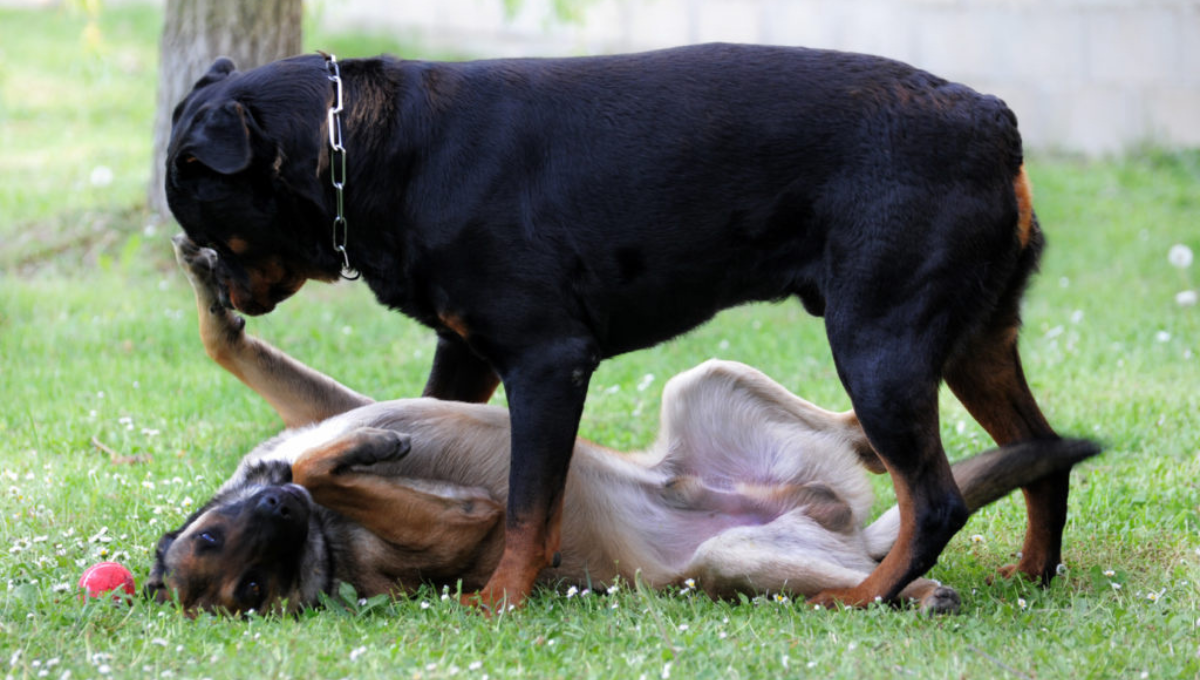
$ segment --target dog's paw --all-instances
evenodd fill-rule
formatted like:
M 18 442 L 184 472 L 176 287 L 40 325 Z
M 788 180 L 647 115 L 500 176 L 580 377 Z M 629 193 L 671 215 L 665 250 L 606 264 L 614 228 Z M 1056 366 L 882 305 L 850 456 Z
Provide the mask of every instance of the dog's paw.
M 197 245 L 184 234 L 178 234 L 172 238 L 172 244 L 177 262 L 184 271 L 194 287 L 203 288 L 215 286 L 215 271 L 218 255 L 214 250 Z
M 948 586 L 940 585 L 934 588 L 921 599 L 919 606 L 922 613 L 931 615 L 957 614 L 961 609 L 961 598 L 955 589 Z
M 208 319 L 202 319 L 202 335 L 206 335 L 206 342 L 212 342 L 218 345 L 227 344 L 236 340 L 244 329 L 245 319 L 233 312 L 224 301 L 226 297 L 216 276 L 216 269 L 220 256 L 212 249 L 199 246 L 182 233 L 171 238 L 176 260 L 192 286 L 200 308 L 209 310 Z M 208 323 L 215 322 L 215 327 Z
M 409 435 L 389 430 L 377 428 L 362 428 L 354 434 L 354 442 L 343 454 L 340 461 L 342 466 L 367 466 L 399 460 L 411 451 L 411 439 Z

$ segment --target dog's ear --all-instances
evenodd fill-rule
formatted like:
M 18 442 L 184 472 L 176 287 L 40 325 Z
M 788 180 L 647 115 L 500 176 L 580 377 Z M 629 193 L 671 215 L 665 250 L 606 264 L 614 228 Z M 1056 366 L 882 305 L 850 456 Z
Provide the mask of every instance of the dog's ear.
M 177 104 L 173 110 L 172 117 L 172 126 L 177 124 L 187 104 L 192 98 L 195 92 L 212 84 L 224 79 L 236 70 L 234 62 L 226 57 L 220 57 L 210 66 L 209 70 L 194 83 L 191 93 Z
M 252 158 L 249 112 L 237 101 L 229 101 L 223 104 L 203 109 L 193 120 L 180 145 L 180 153 L 175 156 L 183 162 L 197 161 L 221 174 L 233 174 L 248 168 Z
M 234 62 L 230 59 L 226 57 L 219 57 L 213 63 L 205 74 L 194 84 L 193 89 L 199 89 L 224 79 L 236 70 Z

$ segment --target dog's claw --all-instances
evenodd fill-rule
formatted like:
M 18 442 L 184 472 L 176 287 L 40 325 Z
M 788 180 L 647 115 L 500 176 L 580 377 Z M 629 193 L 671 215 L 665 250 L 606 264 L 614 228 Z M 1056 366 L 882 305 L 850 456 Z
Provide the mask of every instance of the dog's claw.
M 938 586 L 920 601 L 920 611 L 925 614 L 932 615 L 957 614 L 961 609 L 961 599 L 956 590 L 947 586 Z

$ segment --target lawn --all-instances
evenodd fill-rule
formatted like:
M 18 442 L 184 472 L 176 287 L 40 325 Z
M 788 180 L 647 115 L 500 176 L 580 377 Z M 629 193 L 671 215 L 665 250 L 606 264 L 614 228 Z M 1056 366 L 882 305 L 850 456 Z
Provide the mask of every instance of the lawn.
M 1107 452 L 1074 473 L 1064 572 L 1049 589 L 991 578 L 1020 545 L 1025 519 L 1020 498 L 1007 498 L 974 517 L 930 574 L 962 592 L 965 611 L 956 617 L 926 618 L 911 610 L 815 611 L 801 603 L 766 599 L 717 604 L 690 592 L 651 593 L 627 583 L 614 594 L 540 592 L 524 610 L 489 621 L 430 590 L 396 603 L 346 601 L 293 618 L 189 619 L 170 606 L 79 601 L 73 586 L 86 566 L 106 558 L 121 561 L 144 581 L 156 539 L 207 498 L 243 453 L 281 427 L 270 408 L 207 360 L 197 338 L 190 290 L 170 259 L 172 224 L 153 219 L 140 208 L 148 171 L 158 13 L 122 4 L 104 8 L 97 31 L 86 31 L 86 16 L 63 10 L 0 10 L 0 436 L 0 673 L 7 677 L 464 677 L 733 678 L 766 677 L 1198 677 L 1200 666 L 1200 308 L 1177 303 L 1176 293 L 1200 287 L 1200 273 L 1168 263 L 1168 250 L 1178 243 L 1200 252 L 1200 153 L 1152 151 L 1104 162 L 1035 156 L 1029 160 L 1039 216 L 1051 243 L 1026 305 L 1022 351 L 1034 390 L 1059 431 L 1098 438 Z M 831 409 L 848 407 L 830 362 L 821 324 L 792 302 L 733 309 L 684 339 L 608 362 L 595 374 L 582 434 L 620 449 L 647 445 L 655 435 L 659 393 L 666 378 L 712 356 L 756 365 L 794 391 Z M 366 393 L 382 397 L 414 396 L 422 386 L 434 346 L 431 333 L 375 304 L 363 284 L 312 285 L 272 315 L 249 322 L 251 330 Z M 943 401 L 942 435 L 953 458 L 970 455 L 991 443 L 947 392 Z M 316 36 L 309 46 L 334 45 L 341 57 L 389 48 L 384 40 Z M 879 478 L 880 511 L 889 504 L 889 484 Z

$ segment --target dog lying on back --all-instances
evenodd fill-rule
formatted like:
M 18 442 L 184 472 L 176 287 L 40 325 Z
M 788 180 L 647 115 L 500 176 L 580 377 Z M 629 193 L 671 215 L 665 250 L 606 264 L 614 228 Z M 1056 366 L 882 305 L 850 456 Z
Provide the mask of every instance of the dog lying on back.
M 475 589 L 485 583 L 503 552 L 510 432 L 504 408 L 423 398 L 375 403 L 243 332 L 243 320 L 218 303 L 217 254 L 177 236 L 176 253 L 195 290 L 202 338 L 208 354 L 274 405 L 291 429 L 253 449 L 208 503 L 160 541 L 146 592 L 165 602 L 176 597 L 184 608 L 228 612 L 296 610 L 314 604 L 345 581 L 361 596 L 408 591 L 423 583 Z M 664 388 L 660 437 L 648 451 L 625 455 L 581 439 L 576 442 L 563 513 L 561 562 L 540 575 L 543 584 L 607 585 L 620 578 L 662 588 L 692 579 L 712 597 L 778 593 L 804 599 L 827 589 L 854 587 L 871 572 L 895 542 L 900 527 L 897 507 L 867 525 L 872 495 L 863 464 L 874 457 L 853 412 L 831 413 L 800 399 L 754 368 L 716 359 L 672 378 Z M 1054 440 L 1001 447 L 953 465 L 954 477 L 972 511 L 1048 474 L 1060 474 L 1098 451 L 1087 441 Z M 929 612 L 955 612 L 960 602 L 954 590 L 922 577 L 907 586 L 902 595 Z

